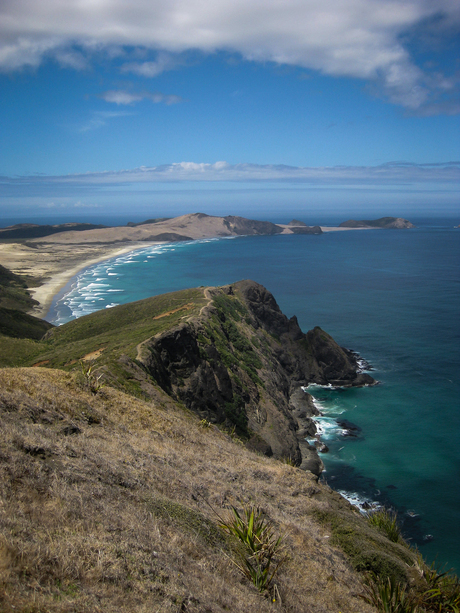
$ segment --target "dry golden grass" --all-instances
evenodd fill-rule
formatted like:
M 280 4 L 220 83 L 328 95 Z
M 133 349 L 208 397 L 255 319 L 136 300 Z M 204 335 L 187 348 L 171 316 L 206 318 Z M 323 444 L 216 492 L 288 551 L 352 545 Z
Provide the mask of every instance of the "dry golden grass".
M 339 495 L 316 482 L 312 475 L 286 464 L 254 454 L 214 427 L 203 427 L 197 418 L 176 406 L 166 410 L 106 387 L 95 394 L 78 386 L 72 375 L 61 371 L 33 368 L 0 370 L 0 413 L 2 437 L 0 443 L 0 609 L 1 613 L 124 613 L 162 613 L 177 612 L 200 613 L 242 612 L 363 613 L 375 610 L 356 596 L 363 590 L 359 578 L 341 552 L 329 544 L 329 535 L 312 518 L 313 509 L 352 509 Z M 279 532 L 284 535 L 289 556 L 274 580 L 278 591 L 275 603 L 257 592 L 230 562 L 231 552 L 213 509 L 225 516 L 230 506 L 243 504 L 260 506 Z

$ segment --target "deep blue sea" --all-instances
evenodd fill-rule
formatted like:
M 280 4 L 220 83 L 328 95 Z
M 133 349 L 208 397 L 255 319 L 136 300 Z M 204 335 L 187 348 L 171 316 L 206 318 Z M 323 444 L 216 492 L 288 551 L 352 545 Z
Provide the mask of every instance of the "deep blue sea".
M 460 231 L 451 222 L 425 220 L 414 230 L 375 230 L 332 232 L 317 236 L 246 237 L 208 240 L 146 248 L 86 269 L 64 289 L 47 318 L 57 324 L 99 309 L 187 287 L 225 284 L 249 277 L 270 289 L 288 318 L 295 314 L 304 332 L 319 324 L 341 344 L 358 352 L 373 366 L 372 375 L 382 383 L 376 387 L 346 390 L 315 388 L 310 389 L 324 414 L 319 423 L 330 452 L 322 456 L 326 466 L 324 477 L 331 486 L 352 498 L 368 500 L 397 507 L 405 533 L 427 558 L 460 572 Z M 336 421 L 339 416 L 359 426 L 357 437 L 347 437 Z

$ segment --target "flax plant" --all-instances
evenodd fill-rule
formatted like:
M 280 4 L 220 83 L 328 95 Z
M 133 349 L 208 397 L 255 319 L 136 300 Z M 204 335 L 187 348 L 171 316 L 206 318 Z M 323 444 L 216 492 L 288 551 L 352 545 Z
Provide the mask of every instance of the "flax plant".
M 242 574 L 248 578 L 261 593 L 267 592 L 277 571 L 286 558 L 283 554 L 283 536 L 276 536 L 273 525 L 258 508 L 244 508 L 241 514 L 236 508 L 232 506 L 232 517 L 226 522 L 221 522 L 220 527 L 228 534 L 236 538 L 238 542 L 236 549 L 237 561 L 232 560 Z

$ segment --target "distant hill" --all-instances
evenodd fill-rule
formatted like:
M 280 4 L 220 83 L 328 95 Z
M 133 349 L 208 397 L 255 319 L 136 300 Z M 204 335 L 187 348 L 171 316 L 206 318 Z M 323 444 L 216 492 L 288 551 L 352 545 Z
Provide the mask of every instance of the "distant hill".
M 388 217 L 383 217 L 376 220 L 362 220 L 358 221 L 354 220 L 349 220 L 341 223 L 339 227 L 352 228 L 371 228 L 394 229 L 401 229 L 414 228 L 415 226 L 407 220 L 402 218 Z
M 275 235 L 283 232 L 284 228 L 271 222 L 252 220 L 237 216 L 218 217 L 200 213 L 193 213 L 170 219 L 166 218 L 150 220 L 137 224 L 130 223 L 126 226 L 91 226 L 91 224 L 65 224 L 58 226 L 39 226 L 0 230 L 0 239 L 26 238 L 30 240 L 32 244 L 36 244 L 40 238 L 47 236 L 46 243 L 50 245 L 55 244 L 109 244 L 121 242 L 126 242 L 190 240 L 212 237 L 251 235 Z
M 287 224 L 289 226 L 298 226 L 296 227 L 303 226 L 307 226 L 307 224 L 305 222 L 294 219 Z
M 143 225 L 158 223 L 163 221 L 167 221 L 172 218 L 166 217 L 163 217 L 159 218 L 154 218 L 150 219 L 140 222 L 130 222 L 126 223 L 127 227 L 135 227 Z
M 48 330 L 52 328 L 52 324 L 40 319 L 18 310 L 5 308 L 0 306 L 0 334 L 8 337 L 28 339 L 40 340 Z
M 0 264 L 0 306 L 6 308 L 17 309 L 23 311 L 27 311 L 33 308 L 37 303 L 38 302 L 32 299 L 28 290 L 27 279 L 23 276 L 17 275 Z
M 0 228 L 0 240 L 11 239 L 30 239 L 41 238 L 59 233 L 73 231 L 82 231 L 96 229 L 106 228 L 107 226 L 99 224 L 81 223 L 68 223 L 52 225 L 29 224 L 25 223 L 23 224 L 18 224 L 4 228 Z

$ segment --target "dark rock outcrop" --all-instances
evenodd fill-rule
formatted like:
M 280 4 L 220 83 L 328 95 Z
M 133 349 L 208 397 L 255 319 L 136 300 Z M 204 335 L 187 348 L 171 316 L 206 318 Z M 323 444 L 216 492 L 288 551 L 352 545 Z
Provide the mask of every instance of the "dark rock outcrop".
M 291 227 L 290 228 L 291 233 L 296 234 L 322 234 L 323 232 L 320 226 L 311 226 L 313 227 L 305 226 L 293 227 L 295 226 Z
M 224 219 L 224 224 L 234 235 L 274 235 L 282 232 L 283 228 L 271 222 L 252 220 L 237 216 L 226 216 Z
M 324 469 L 315 447 L 306 443 L 305 436 L 315 436 L 316 428 L 312 418 L 318 412 L 311 399 L 300 387 L 313 382 L 338 386 L 361 386 L 376 383 L 369 375 L 360 373 L 357 359 L 354 353 L 340 347 L 329 335 L 318 327 L 304 335 L 295 317 L 288 319 L 280 310 L 273 296 L 263 286 L 251 281 L 243 281 L 221 288 L 208 288 L 209 304 L 202 309 L 199 317 L 187 321 L 142 343 L 138 348 L 137 363 L 142 365 L 165 392 L 211 423 L 224 423 L 248 441 L 248 445 L 264 454 L 286 459 L 318 475 Z
M 307 227 L 307 224 L 304 222 L 294 219 L 290 222 L 289 222 L 288 226 L 295 226 L 299 227 L 300 226 Z

